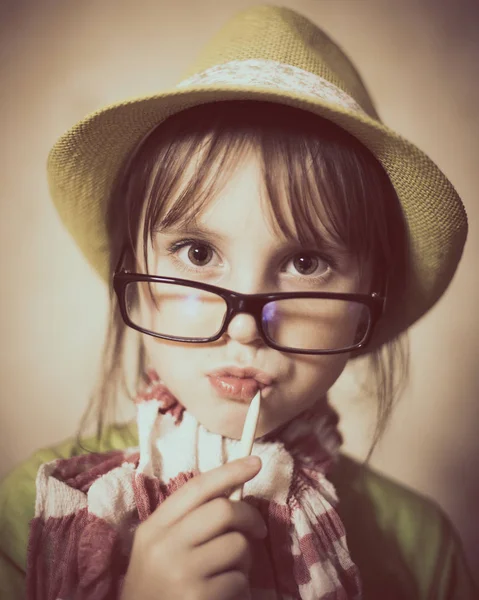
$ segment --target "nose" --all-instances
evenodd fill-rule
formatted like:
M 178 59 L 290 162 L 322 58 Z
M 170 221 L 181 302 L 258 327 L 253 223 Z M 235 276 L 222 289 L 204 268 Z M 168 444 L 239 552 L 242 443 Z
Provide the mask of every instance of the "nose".
M 255 320 L 251 314 L 241 313 L 235 316 L 229 324 L 227 331 L 227 334 L 229 338 L 243 344 L 249 344 L 257 342 L 262 339 Z

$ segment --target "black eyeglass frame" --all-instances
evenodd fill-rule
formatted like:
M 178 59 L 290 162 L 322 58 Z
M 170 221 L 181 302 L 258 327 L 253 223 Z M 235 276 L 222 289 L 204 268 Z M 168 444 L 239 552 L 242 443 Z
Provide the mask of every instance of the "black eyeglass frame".
M 257 328 L 264 342 L 270 347 L 283 352 L 308 355 L 329 355 L 345 353 L 359 350 L 367 346 L 372 336 L 377 322 L 384 312 L 386 297 L 376 292 L 368 294 L 354 294 L 330 292 L 307 292 L 244 294 L 209 284 L 178 278 L 137 273 L 121 268 L 127 250 L 123 250 L 113 276 L 113 287 L 118 300 L 121 315 L 126 325 L 142 333 L 165 340 L 192 343 L 208 343 L 218 340 L 227 330 L 233 318 L 238 314 L 243 313 L 252 315 L 255 320 Z M 367 306 L 370 312 L 370 319 L 368 329 L 362 340 L 358 343 L 349 347 L 335 350 L 305 350 L 281 346 L 269 339 L 263 327 L 262 318 L 262 312 L 265 305 L 274 301 L 293 298 L 310 298 L 347 300 L 359 302 Z M 213 336 L 206 338 L 188 338 L 171 336 L 154 332 L 137 325 L 130 319 L 126 306 L 126 291 L 127 285 L 135 282 L 163 283 L 186 286 L 215 294 L 224 299 L 227 308 L 223 323 L 219 331 Z

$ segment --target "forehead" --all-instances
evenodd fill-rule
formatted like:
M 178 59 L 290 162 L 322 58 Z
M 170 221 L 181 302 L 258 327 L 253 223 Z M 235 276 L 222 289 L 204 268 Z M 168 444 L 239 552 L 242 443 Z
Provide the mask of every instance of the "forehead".
M 259 159 L 255 154 L 249 153 L 236 167 L 220 190 L 217 191 L 194 217 L 196 225 L 205 225 L 220 229 L 228 230 L 232 233 L 241 233 L 246 234 L 265 227 L 269 229 L 272 236 L 276 230 L 273 212 L 269 209 L 264 180 Z

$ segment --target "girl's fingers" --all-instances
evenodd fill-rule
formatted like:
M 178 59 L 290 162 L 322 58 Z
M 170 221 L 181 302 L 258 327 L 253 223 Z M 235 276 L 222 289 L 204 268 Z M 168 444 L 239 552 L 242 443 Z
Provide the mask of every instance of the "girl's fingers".
M 230 531 L 241 531 L 245 536 L 261 539 L 265 537 L 267 532 L 263 519 L 257 509 L 242 501 L 233 502 L 224 497 L 214 499 L 195 510 L 193 514 L 186 515 L 177 526 L 177 536 L 186 541 L 193 547 L 203 544 Z
M 205 598 L 221 598 L 224 600 L 251 600 L 251 595 L 248 577 L 241 571 L 236 570 L 219 574 L 210 578 L 205 584 Z
M 211 540 L 207 543 L 193 549 L 189 559 L 189 565 L 193 573 L 200 577 L 210 577 L 226 571 L 238 570 L 247 575 L 251 568 L 251 557 L 249 543 L 243 534 L 236 532 L 231 532 Z
M 194 477 L 163 502 L 150 517 L 149 521 L 155 528 L 166 528 L 170 527 L 188 513 L 207 502 L 215 498 L 226 495 L 226 493 L 252 479 L 259 471 L 262 463 L 258 457 L 250 457 L 246 459 L 242 459 L 231 462 Z

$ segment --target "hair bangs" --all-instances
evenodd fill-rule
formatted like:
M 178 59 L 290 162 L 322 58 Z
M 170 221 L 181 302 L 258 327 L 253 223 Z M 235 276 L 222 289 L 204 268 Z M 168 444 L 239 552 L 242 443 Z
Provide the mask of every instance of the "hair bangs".
M 374 164 L 375 159 L 357 142 L 352 146 L 341 139 L 344 132 L 339 137 L 328 124 L 319 131 L 299 132 L 292 131 L 285 135 L 283 131 L 263 133 L 261 140 L 261 151 L 265 184 L 275 227 L 289 239 L 296 239 L 303 245 L 320 247 L 354 258 L 360 271 L 367 263 L 372 265 L 374 283 L 378 286 L 396 257 L 386 234 L 392 229 L 381 199 L 387 202 L 395 192 L 379 164 Z M 403 218 L 399 207 L 396 216 Z
M 232 173 L 238 166 L 246 153 L 248 144 L 245 136 L 226 135 L 221 129 L 207 128 L 206 130 L 167 132 L 168 143 L 161 142 L 154 155 L 154 162 L 149 169 L 147 189 L 145 191 L 145 211 L 143 231 L 143 259 L 148 273 L 147 254 L 148 242 L 154 244 L 156 235 L 162 231 L 173 226 L 186 227 L 195 223 L 202 212 L 221 192 Z
M 147 245 L 161 230 L 175 225 L 186 226 L 194 223 L 206 207 L 220 192 L 231 174 L 248 151 L 255 150 L 261 158 L 264 182 L 272 226 L 277 232 L 306 246 L 329 250 L 331 254 L 343 254 L 354 259 L 360 272 L 365 265 L 371 265 L 374 284 L 380 287 L 398 258 L 395 248 L 404 248 L 404 240 L 395 243 L 397 236 L 390 223 L 402 216 L 393 187 L 378 161 L 357 139 L 333 123 L 300 110 L 268 103 L 232 101 L 199 106 L 172 116 L 153 131 L 142 146 L 142 173 L 144 190 L 139 190 L 144 202 L 143 261 L 147 267 Z M 131 241 L 136 241 L 139 210 L 135 209 L 131 215 Z

